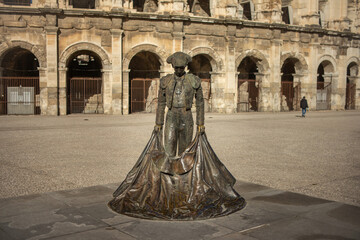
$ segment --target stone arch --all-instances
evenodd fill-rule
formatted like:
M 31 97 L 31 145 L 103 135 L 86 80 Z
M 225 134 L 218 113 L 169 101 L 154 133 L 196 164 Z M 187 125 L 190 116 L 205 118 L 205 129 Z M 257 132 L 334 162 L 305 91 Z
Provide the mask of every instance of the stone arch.
M 98 55 L 101 60 L 103 67 L 103 69 L 110 69 L 110 66 L 111 62 L 109 56 L 105 50 L 99 46 L 95 44 L 86 42 L 81 42 L 70 45 L 61 53 L 59 60 L 59 67 L 62 68 L 66 68 L 67 61 L 68 61 L 71 56 L 75 53 L 79 51 L 89 51 L 93 52 Z
M 295 64 L 295 70 L 297 74 L 305 74 L 308 70 L 308 65 L 305 58 L 304 58 L 302 54 L 293 52 L 286 52 L 281 55 L 280 64 L 282 67 L 287 58 L 293 58 L 298 60 Z
M 218 54 L 217 53 L 217 52 L 212 49 L 208 47 L 196 47 L 198 48 L 194 48 L 187 53 L 192 57 L 202 54 L 203 55 L 211 57 L 209 59 L 212 69 L 213 72 L 220 72 L 223 68 L 224 65 L 222 60 Z
M 269 69 L 269 64 L 264 55 L 260 51 L 255 49 L 250 49 L 252 50 L 246 50 L 239 55 L 241 56 L 238 56 L 235 62 L 235 72 L 236 72 L 239 65 L 240 65 L 244 58 L 248 57 L 252 57 L 256 59 L 257 60 L 256 63 L 260 73 L 264 73 L 268 71 Z
M 40 69 L 46 67 L 46 60 L 45 51 L 44 49 L 30 43 L 23 41 L 11 41 L 9 42 L 5 42 L 0 45 L 0 62 L 1 62 L 3 57 L 4 57 L 7 52 L 14 48 L 19 47 L 27 50 L 34 54 L 34 55 L 38 60 Z
M 330 55 L 323 55 L 318 59 L 318 63 L 317 66 L 318 66 L 323 63 L 325 63 L 324 70 L 327 73 L 334 73 L 337 68 L 336 66 L 336 62 L 334 58 Z
M 359 76 L 359 72 L 360 72 L 359 70 L 360 62 L 359 58 L 355 57 L 350 57 L 347 62 L 346 65 L 347 68 L 350 64 L 351 66 L 352 64 L 353 70 L 350 69 L 350 76 L 355 77 Z
M 171 54 L 167 54 L 165 50 L 158 46 L 151 44 L 142 44 L 134 47 L 126 54 L 123 60 L 123 69 L 125 70 L 129 70 L 129 66 L 130 62 L 134 56 L 138 53 L 143 51 L 147 51 L 153 53 L 157 56 L 161 66 L 159 67 L 162 69 L 163 69 L 165 60 Z

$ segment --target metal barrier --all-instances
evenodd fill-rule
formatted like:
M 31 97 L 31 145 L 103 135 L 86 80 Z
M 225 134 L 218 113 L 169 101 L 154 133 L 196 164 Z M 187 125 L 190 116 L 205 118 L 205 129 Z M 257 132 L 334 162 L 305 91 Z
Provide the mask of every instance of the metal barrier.
M 39 77 L 0 77 L 0 115 L 15 114 L 40 114 L 40 98 Z
M 70 113 L 103 113 L 102 88 L 102 78 L 78 77 L 74 77 L 70 79 L 70 88 L 69 92 L 70 96 L 69 95 L 70 101 Z

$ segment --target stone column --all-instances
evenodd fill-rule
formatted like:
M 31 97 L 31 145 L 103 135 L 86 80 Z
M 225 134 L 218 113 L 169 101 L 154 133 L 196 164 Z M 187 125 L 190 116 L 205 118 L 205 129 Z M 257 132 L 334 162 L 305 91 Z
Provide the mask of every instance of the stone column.
M 111 69 L 107 69 L 103 68 L 102 71 L 102 92 L 103 104 L 104 114 L 111 114 L 112 112 L 112 77 L 113 77 Z
M 331 73 L 329 74 L 323 74 L 324 82 L 324 86 L 327 91 L 327 98 L 326 100 L 328 105 L 327 109 L 331 110 L 331 102 L 332 88 L 332 84 L 333 74 Z
M 67 98 L 67 70 L 69 70 L 65 67 L 59 67 L 59 107 L 59 114 L 62 115 L 66 115 L 67 113 L 67 103 L 68 99 Z
M 46 86 L 47 90 L 47 109 L 44 113 L 42 110 L 41 114 L 52 115 L 58 115 L 58 74 L 57 70 L 58 62 L 58 39 L 57 35 L 58 31 L 58 27 L 52 26 L 45 27 L 46 39 L 46 48 L 47 70 L 46 72 L 47 82 Z
M 112 77 L 113 75 L 112 82 L 112 113 L 115 114 L 122 114 L 122 79 L 122 40 L 123 30 L 117 29 L 111 29 L 112 39 Z
M 122 81 L 122 93 L 123 91 L 122 97 L 123 95 L 122 102 L 122 113 L 125 115 L 129 114 L 129 103 L 130 105 L 129 96 L 129 85 L 130 87 L 129 78 L 130 69 L 126 69 L 121 72 L 123 73 L 122 76 L 123 76 Z
M 359 110 L 360 108 L 360 77 L 356 76 L 348 76 L 348 77 L 350 81 L 350 83 L 355 84 L 355 109 Z

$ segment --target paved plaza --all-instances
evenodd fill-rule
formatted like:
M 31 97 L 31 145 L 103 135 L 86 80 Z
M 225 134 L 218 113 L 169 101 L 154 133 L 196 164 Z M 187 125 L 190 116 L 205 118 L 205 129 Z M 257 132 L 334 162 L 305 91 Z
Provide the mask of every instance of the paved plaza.
M 300 112 L 280 113 L 246 113 L 226 115 L 220 114 L 206 114 L 206 132 L 210 143 L 220 159 L 237 179 L 236 190 L 249 202 L 245 209 L 229 216 L 204 221 L 184 222 L 172 222 L 141 220 L 119 215 L 108 209 L 106 204 L 111 198 L 112 193 L 124 178 L 135 162 L 149 139 L 154 124 L 155 114 L 135 114 L 127 116 L 73 115 L 61 117 L 35 116 L 1 116 L 0 122 L 0 239 L 195 239 L 360 239 L 360 111 L 308 112 L 306 119 L 300 117 Z

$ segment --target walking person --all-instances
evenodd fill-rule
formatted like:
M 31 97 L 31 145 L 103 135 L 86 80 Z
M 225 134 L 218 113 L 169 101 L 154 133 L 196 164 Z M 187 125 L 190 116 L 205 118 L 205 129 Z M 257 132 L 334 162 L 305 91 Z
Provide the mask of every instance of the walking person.
M 300 102 L 300 106 L 302 110 L 302 117 L 305 117 L 306 111 L 307 107 L 308 109 L 308 104 L 306 99 L 304 95 L 302 99 Z

